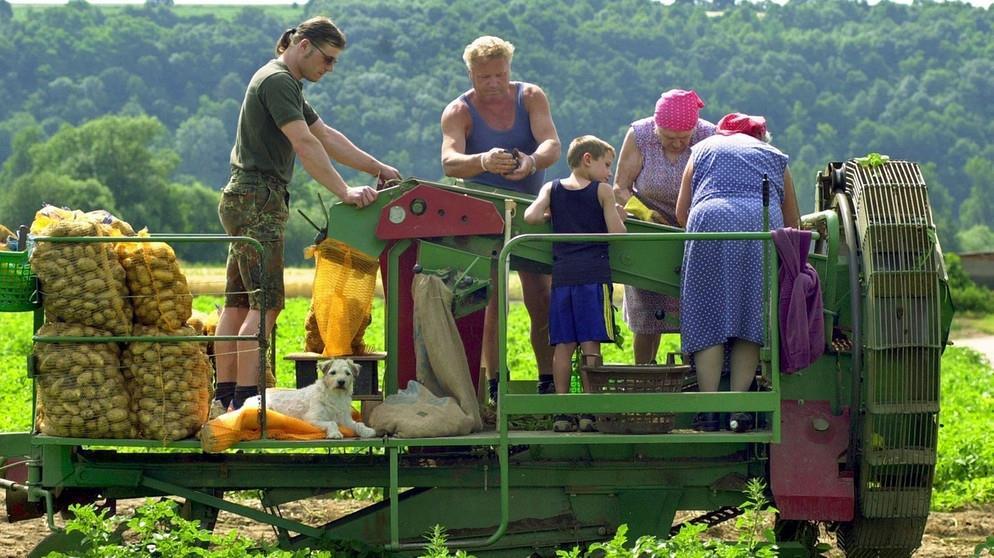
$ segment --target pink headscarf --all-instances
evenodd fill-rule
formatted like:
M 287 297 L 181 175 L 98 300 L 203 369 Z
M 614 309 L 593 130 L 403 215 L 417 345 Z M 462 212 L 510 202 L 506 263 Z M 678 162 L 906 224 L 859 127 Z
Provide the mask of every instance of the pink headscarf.
M 767 130 L 766 121 L 764 117 L 760 116 L 753 116 L 741 113 L 730 113 L 721 118 L 717 125 L 717 133 L 723 135 L 731 135 L 737 133 L 743 133 L 758 139 L 762 140 L 766 134 Z
M 699 109 L 706 105 L 693 90 L 672 89 L 663 93 L 655 105 L 654 122 L 660 128 L 669 129 L 677 131 L 688 131 L 694 129 L 697 124 Z

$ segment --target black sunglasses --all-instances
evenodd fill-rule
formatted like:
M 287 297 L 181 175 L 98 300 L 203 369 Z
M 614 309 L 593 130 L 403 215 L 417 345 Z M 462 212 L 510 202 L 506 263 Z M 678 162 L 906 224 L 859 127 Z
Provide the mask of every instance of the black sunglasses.
M 321 49 L 315 44 L 311 42 L 311 46 L 315 48 L 324 58 L 325 64 L 332 67 L 337 63 L 337 57 L 328 55 Z

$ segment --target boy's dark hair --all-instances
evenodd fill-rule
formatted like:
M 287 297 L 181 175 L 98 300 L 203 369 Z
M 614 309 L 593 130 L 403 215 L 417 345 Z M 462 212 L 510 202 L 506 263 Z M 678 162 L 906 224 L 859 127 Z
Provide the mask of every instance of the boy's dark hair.
M 570 169 L 578 168 L 582 162 L 583 155 L 589 153 L 593 159 L 598 159 L 609 153 L 614 154 L 615 150 L 610 144 L 593 135 L 583 135 L 572 140 L 569 146 L 567 156 L 567 162 Z
M 296 44 L 306 37 L 312 44 L 316 44 L 320 47 L 326 45 L 341 49 L 345 48 L 347 43 L 345 35 L 329 17 L 317 16 L 304 21 L 297 26 L 284 31 L 277 43 L 275 49 L 276 55 L 280 56 L 291 44 Z

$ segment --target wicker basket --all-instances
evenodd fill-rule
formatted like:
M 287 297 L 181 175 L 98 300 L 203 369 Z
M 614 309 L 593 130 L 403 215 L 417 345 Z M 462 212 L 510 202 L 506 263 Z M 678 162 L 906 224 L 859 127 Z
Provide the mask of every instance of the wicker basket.
M 685 364 L 675 365 L 674 353 L 670 353 L 666 365 L 590 365 L 582 367 L 582 372 L 587 389 L 592 393 L 670 393 L 680 391 L 684 379 L 691 367 Z M 667 433 L 674 428 L 674 413 L 616 413 L 597 415 L 596 422 L 598 431 L 605 433 L 626 434 L 650 434 Z
M 11 312 L 30 311 L 40 307 L 40 298 L 37 294 L 37 281 L 28 264 L 28 253 L 24 251 L 0 251 L 0 312 Z

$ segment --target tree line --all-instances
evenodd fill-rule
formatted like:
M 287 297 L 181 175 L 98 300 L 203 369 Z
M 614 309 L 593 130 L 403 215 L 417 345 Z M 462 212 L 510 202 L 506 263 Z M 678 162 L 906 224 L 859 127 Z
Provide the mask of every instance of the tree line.
M 28 221 L 41 203 L 107 209 L 155 232 L 220 232 L 215 210 L 219 187 L 225 183 L 238 110 L 248 78 L 269 57 L 282 30 L 314 14 L 330 14 L 348 35 L 349 45 L 331 77 L 305 87 L 305 95 L 326 121 L 406 175 L 439 180 L 440 110 L 469 86 L 461 56 L 464 45 L 480 34 L 498 34 L 517 45 L 511 77 L 540 84 L 547 91 L 562 140 L 591 132 L 618 146 L 630 122 L 649 115 L 661 90 L 693 87 L 707 103 L 701 116 L 715 121 L 730 110 L 766 115 L 775 144 L 789 154 L 803 211 L 812 210 L 814 175 L 829 162 L 877 152 L 922 163 L 945 249 L 976 250 L 994 245 L 994 200 L 987 192 L 994 170 L 994 105 L 986 100 L 994 87 L 994 11 L 957 3 L 869 4 L 864 2 L 792 0 L 789 4 L 682 1 L 666 6 L 652 0 L 411 0 L 317 0 L 295 7 L 179 7 L 160 0 L 141 6 L 96 6 L 77 0 L 61 7 L 13 6 L 0 2 L 0 162 L 0 222 L 11 226 Z M 319 188 L 300 170 L 291 187 L 294 208 L 317 217 Z M 294 212 L 288 230 L 288 263 L 299 264 L 314 231 Z M 221 261 L 222 248 L 184 247 L 184 258 L 200 261 Z M 346 179 L 356 184 L 370 178 L 340 167 Z M 568 173 L 562 159 L 550 174 Z

